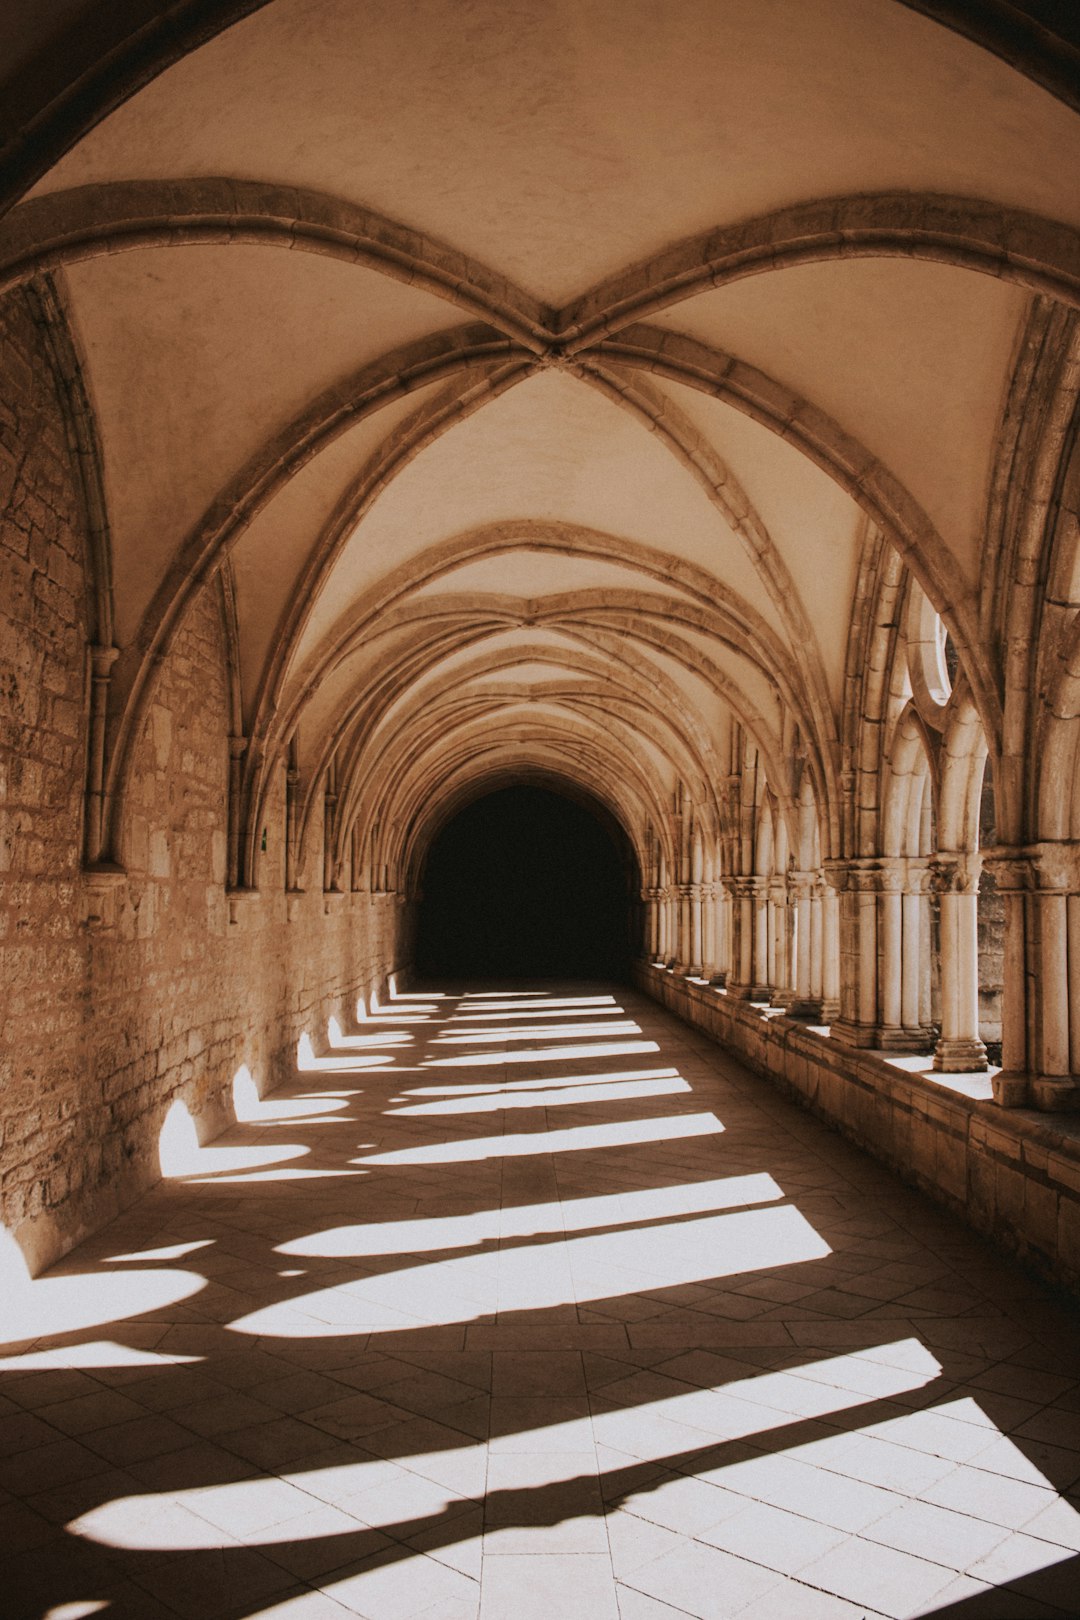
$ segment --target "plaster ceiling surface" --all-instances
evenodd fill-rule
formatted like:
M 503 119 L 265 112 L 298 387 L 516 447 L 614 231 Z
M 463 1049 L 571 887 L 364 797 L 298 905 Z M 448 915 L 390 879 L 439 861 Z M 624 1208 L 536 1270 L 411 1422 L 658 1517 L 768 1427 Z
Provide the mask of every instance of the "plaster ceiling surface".
M 627 414 L 575 378 L 551 371 L 528 378 L 420 452 L 375 502 L 355 542 L 343 554 L 314 611 L 297 656 L 302 661 L 331 626 L 341 603 L 354 599 L 388 569 L 446 538 L 490 525 L 532 521 L 578 525 L 674 553 L 722 576 L 728 588 L 744 595 L 761 612 L 780 622 L 741 544 L 702 489 L 658 439 Z
M 1076 140 L 1076 117 L 1047 94 L 966 40 L 886 0 L 605 0 L 275 0 L 164 73 L 84 139 L 41 183 L 48 190 L 115 178 L 233 175 L 326 189 L 443 238 L 555 304 L 676 238 L 807 198 L 880 189 L 951 192 L 1034 209 L 1080 224 L 1080 196 L 1064 165 L 1041 160 Z
M 640 646 L 632 664 L 615 668 L 579 634 L 560 632 L 543 623 L 508 628 L 497 618 L 485 629 L 478 627 L 479 614 L 458 606 L 450 624 L 421 624 L 372 643 L 363 638 L 352 655 L 324 675 L 305 710 L 305 736 L 307 748 L 316 750 L 323 732 L 355 699 L 384 677 L 389 683 L 377 702 L 375 715 L 367 714 L 365 723 L 393 727 L 430 702 L 455 701 L 492 663 L 491 677 L 495 682 L 520 681 L 521 660 L 544 655 L 534 667 L 545 671 L 542 680 L 558 680 L 568 673 L 577 681 L 596 679 L 596 670 L 603 670 L 619 685 L 629 684 L 648 691 L 648 657 Z M 447 629 L 460 644 L 439 647 L 435 657 L 424 651 L 423 635 Z M 509 656 L 518 661 L 507 666 L 501 662 Z
M 356 477 L 396 428 L 437 391 L 437 384 L 387 404 L 346 431 L 304 465 L 266 503 L 240 535 L 230 552 L 237 594 L 242 680 L 246 704 L 252 699 L 287 606 L 292 603 L 299 573 Z
M 678 383 L 668 383 L 666 389 L 732 467 L 778 548 L 804 604 L 836 698 L 843 680 L 847 632 L 865 522 L 862 511 L 834 479 L 772 431 L 733 407 Z
M 923 506 L 971 580 L 977 571 L 977 546 L 985 511 L 989 465 L 1026 295 L 991 277 L 949 266 L 890 259 L 862 259 L 799 266 L 711 291 L 662 313 L 655 324 L 678 330 L 750 362 L 823 409 L 901 479 Z
M 118 575 L 118 617 L 121 634 L 129 636 L 155 585 L 163 563 L 228 482 L 277 430 L 285 427 L 320 391 L 383 352 L 447 324 L 444 302 L 393 280 L 332 261 L 256 246 L 234 245 L 123 253 L 73 266 L 66 272 L 73 322 L 85 348 L 104 450 L 111 528 L 126 567 Z

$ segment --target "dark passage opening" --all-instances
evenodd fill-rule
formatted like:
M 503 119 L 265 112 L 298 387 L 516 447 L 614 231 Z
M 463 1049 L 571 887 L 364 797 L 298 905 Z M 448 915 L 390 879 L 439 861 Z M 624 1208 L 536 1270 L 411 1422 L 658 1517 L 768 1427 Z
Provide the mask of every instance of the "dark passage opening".
M 466 807 L 443 828 L 432 844 L 424 874 L 416 943 L 416 966 L 421 973 L 467 978 L 576 977 L 625 977 L 630 954 L 633 858 L 626 840 L 611 832 L 583 807 L 555 792 L 529 785 L 496 790 Z

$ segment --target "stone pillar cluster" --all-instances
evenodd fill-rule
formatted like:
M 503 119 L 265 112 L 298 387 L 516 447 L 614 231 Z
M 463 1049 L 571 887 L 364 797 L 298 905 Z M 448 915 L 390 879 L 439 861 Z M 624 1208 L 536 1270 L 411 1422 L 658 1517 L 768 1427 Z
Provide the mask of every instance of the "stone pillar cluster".
M 992 850 L 986 856 L 1005 904 L 1005 951 L 1002 1072 L 995 1079 L 995 1097 L 1006 1106 L 1030 1103 L 1046 1111 L 1080 1108 L 1080 840 Z

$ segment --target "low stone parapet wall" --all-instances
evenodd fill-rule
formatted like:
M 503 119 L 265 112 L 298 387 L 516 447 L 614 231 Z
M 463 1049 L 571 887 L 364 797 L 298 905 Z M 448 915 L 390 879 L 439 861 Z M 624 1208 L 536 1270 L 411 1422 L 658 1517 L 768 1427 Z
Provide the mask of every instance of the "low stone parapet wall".
M 848 1047 L 801 1022 L 736 999 L 715 988 L 645 963 L 636 963 L 633 976 L 638 987 L 693 1026 L 705 1031 L 755 1072 L 777 1082 L 782 1090 L 1048 1279 L 1080 1295 L 1080 1118 L 1049 1118 L 1033 1110 L 1007 1109 L 954 1092 L 927 1076 L 909 1072 L 877 1054 Z

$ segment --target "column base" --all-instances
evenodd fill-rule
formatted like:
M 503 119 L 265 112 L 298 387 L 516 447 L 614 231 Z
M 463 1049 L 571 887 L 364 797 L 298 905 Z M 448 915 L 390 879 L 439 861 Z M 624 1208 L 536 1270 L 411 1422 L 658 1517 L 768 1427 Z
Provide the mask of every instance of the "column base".
M 696 979 L 703 977 L 704 970 L 701 964 L 692 964 L 684 970 L 686 977 Z
M 713 987 L 720 989 L 726 988 L 728 977 L 726 971 L 721 971 L 714 974 L 711 978 L 710 982 Z
M 934 1050 L 938 1035 L 936 1028 L 921 1026 L 910 1028 L 902 1026 L 878 1026 L 875 1046 L 886 1052 L 901 1054 L 929 1054 Z
M 1030 1105 L 1029 1084 L 1029 1076 L 1025 1073 L 1000 1071 L 991 1080 L 994 1103 L 1002 1107 L 1024 1107 Z
M 788 1006 L 787 1012 L 789 1017 L 816 1023 L 823 1022 L 822 1014 L 823 1004 L 821 997 L 795 997 Z
M 878 1025 L 864 1024 L 837 1016 L 831 1023 L 831 1036 L 842 1043 L 855 1048 L 871 1048 L 877 1044 L 879 1033 Z
M 1043 1112 L 1067 1112 L 1080 1111 L 1080 1077 L 1068 1076 L 1036 1076 L 1030 1080 L 1030 1096 L 1034 1107 Z
M 779 989 L 774 991 L 770 999 L 770 1006 L 788 1013 L 795 1000 L 795 993 L 790 989 Z
M 985 1046 L 978 1037 L 954 1040 L 939 1039 L 934 1051 L 933 1070 L 937 1072 L 956 1073 L 968 1073 L 985 1072 L 989 1065 Z
M 734 999 L 758 1002 L 768 1002 L 773 993 L 772 988 L 764 985 L 744 984 L 729 981 L 726 987 L 729 995 Z

